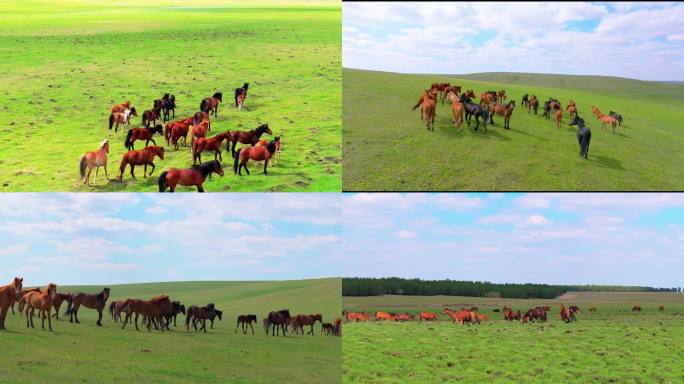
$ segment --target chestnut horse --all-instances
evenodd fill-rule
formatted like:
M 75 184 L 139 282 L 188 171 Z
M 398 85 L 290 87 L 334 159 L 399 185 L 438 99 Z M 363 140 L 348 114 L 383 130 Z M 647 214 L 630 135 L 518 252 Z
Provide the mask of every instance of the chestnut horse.
M 21 293 L 17 298 L 19 313 L 22 314 L 24 310 L 26 303 L 26 296 L 29 292 L 33 292 L 33 291 L 37 292 L 41 292 L 41 290 L 38 286 L 37 288 L 24 289 Z
M 557 124 L 557 129 L 560 129 L 562 117 L 562 109 L 557 109 L 555 116 Z
M 215 316 L 219 315 L 219 321 L 221 317 L 217 312 L 213 303 L 209 303 L 207 306 L 201 307 L 194 305 L 190 306 L 187 311 L 186 318 L 185 322 L 187 331 L 189 332 L 190 323 L 192 320 L 195 331 L 199 331 L 197 327 L 198 322 L 202 324 L 199 330 L 203 330 L 206 334 L 206 319 L 212 319 L 212 323 Z
M 493 119 L 493 115 L 496 114 L 504 116 L 504 129 L 510 129 L 510 119 L 515 106 L 515 100 L 511 100 L 506 106 L 498 103 L 493 103 L 489 104 L 489 109 L 490 123 L 494 125 Z
M 44 292 L 29 292 L 26 296 L 26 314 L 27 320 L 26 325 L 27 327 L 35 328 L 33 322 L 34 311 L 37 309 L 39 311 L 42 322 L 42 329 L 45 329 L 44 325 L 46 317 L 48 319 L 49 329 L 52 333 L 51 320 L 51 313 L 53 302 L 55 298 L 57 286 L 53 283 L 50 283 Z
M 289 324 L 291 317 L 289 310 L 284 309 L 277 311 L 271 311 L 267 316 L 267 334 L 268 332 L 268 327 L 272 327 L 272 336 L 279 335 L 279 331 L 282 330 L 283 336 L 286 336 L 287 324 Z
M 602 114 L 599 108 L 592 106 L 592 112 L 596 117 L 598 120 Z
M 188 168 L 181 170 L 176 168 L 172 168 L 161 173 L 158 180 L 159 192 L 164 192 L 168 187 L 172 193 L 175 191 L 176 185 L 189 186 L 196 186 L 199 193 L 200 192 L 205 192 L 202 185 L 208 175 L 215 173 L 223 177 L 224 172 L 219 161 L 212 161 Z
M 454 117 L 454 123 L 456 128 L 462 128 L 459 130 L 463 131 L 462 124 L 464 116 L 464 111 L 463 106 L 460 102 L 457 94 L 453 92 L 449 92 L 448 97 L 452 105 L 452 110 Z
M 110 114 L 109 121 L 109 135 L 111 135 L 111 130 L 113 125 L 116 124 L 115 131 L 115 136 L 118 132 L 118 126 L 121 124 L 127 124 L 130 128 L 130 120 L 131 116 L 138 116 L 136 111 L 134 107 L 130 109 L 126 109 L 122 112 L 114 112 Z
M 615 131 L 617 123 L 617 119 L 613 116 L 600 114 L 598 118 L 601 120 L 601 126 L 602 130 L 606 128 L 606 124 L 612 126 L 612 133 L 615 133 Z
M 132 178 L 136 178 L 134 174 L 134 169 L 136 165 L 144 165 L 144 177 L 147 177 L 146 169 L 149 164 L 152 168 L 150 173 L 150 177 L 155 169 L 154 160 L 155 156 L 158 156 L 162 161 L 164 158 L 164 148 L 159 146 L 148 146 L 141 150 L 135 150 L 129 151 L 123 155 L 120 165 L 120 173 L 119 180 L 121 183 L 126 166 L 130 164 L 131 170 L 130 170 Z
M 244 103 L 244 100 L 246 97 L 249 86 L 249 83 L 244 83 L 242 87 L 240 88 L 236 88 L 234 93 L 235 95 L 235 106 L 239 109 L 241 109 Z
M 102 312 L 109 297 L 110 292 L 110 288 L 105 287 L 100 293 L 96 294 L 79 293 L 71 294 L 68 300 L 68 305 L 65 314 L 70 316 L 70 322 L 80 323 L 77 316 L 81 305 L 87 308 L 94 309 L 98 312 L 97 326 L 102 326 L 101 319 L 102 321 Z
M 253 146 L 259 141 L 261 136 L 265 133 L 273 136 L 273 132 L 272 132 L 267 124 L 263 124 L 252 130 L 248 131 L 242 131 L 238 130 L 234 131 L 231 135 L 230 141 L 227 142 L 226 150 L 228 150 L 228 145 L 231 145 L 231 153 L 234 158 L 235 155 L 235 148 L 238 142 L 244 144 L 248 144 Z
M 435 313 L 429 312 L 420 312 L 419 317 L 419 321 L 424 321 L 422 320 L 429 321 L 436 321 L 437 319 L 437 317 Z
M 127 325 L 133 314 L 135 314 L 134 322 L 137 330 L 139 330 L 138 323 L 139 316 L 143 315 L 142 324 L 147 326 L 148 332 L 151 332 L 151 326 L 154 322 L 156 324 L 158 323 L 162 332 L 164 331 L 164 324 L 163 315 L 171 310 L 173 306 L 167 295 L 161 295 L 148 301 L 136 299 L 127 299 L 124 305 L 130 307 L 122 326 L 122 330 Z
M 163 136 L 163 129 L 162 125 L 157 125 L 152 128 L 147 127 L 145 128 L 134 128 L 129 130 L 124 143 L 125 147 L 129 150 L 134 150 L 134 144 L 136 140 L 146 140 L 146 147 L 151 140 L 154 145 L 157 145 L 153 138 L 154 134 L 157 133 Z
M 64 301 L 68 301 L 69 297 L 70 297 L 70 293 L 56 293 L 55 297 L 53 300 L 53 307 L 55 311 L 55 312 L 52 316 L 58 319 L 59 319 L 59 311 L 61 306 Z
M 277 159 L 279 158 L 281 150 L 282 141 L 278 140 L 276 143 L 275 153 L 272 157 L 272 159 L 270 162 L 272 167 L 275 167 L 277 164 Z M 259 147 L 264 147 L 268 145 L 269 141 L 267 140 L 261 140 L 254 146 Z
M 481 93 L 480 98 L 480 105 L 488 105 L 490 104 L 498 101 L 497 97 L 496 92 L 492 91 L 489 91 Z
M 538 110 L 539 102 L 536 96 L 534 95 L 532 95 L 528 102 L 528 113 L 530 113 L 533 108 L 534 110 L 535 115 L 537 115 Z
M 130 109 L 130 101 L 127 100 L 120 104 L 116 105 L 114 105 L 111 109 L 111 113 L 120 112 L 122 112 L 127 109 Z
M 314 335 L 314 331 L 313 327 L 317 321 L 322 322 L 322 315 L 318 314 L 310 315 L 300 314 L 295 317 L 296 323 L 297 328 L 301 330 L 303 335 L 304 333 L 303 326 L 310 326 L 310 330 L 306 334 Z
M 566 108 L 570 118 L 572 118 L 576 115 L 577 111 L 577 109 L 574 103 L 574 101 L 571 101 L 570 104 L 568 104 Z
M 421 108 L 421 118 L 425 123 L 428 130 L 434 131 L 434 121 L 436 114 L 436 92 L 433 88 L 433 90 L 425 90 L 423 94 L 417 104 L 413 106 L 412 110 L 414 110 L 420 106 Z
M 98 175 L 99 167 L 103 166 L 105 171 L 106 178 L 108 179 L 107 168 L 107 155 L 109 151 L 109 141 L 105 139 L 101 144 L 97 151 L 90 151 L 81 156 L 79 164 L 80 176 L 80 180 L 84 180 L 84 183 L 89 187 L 89 180 L 93 167 L 96 171 L 94 182 L 95 183 Z M 87 169 L 87 175 L 86 172 L 86 167 Z
M 505 101 L 507 97 L 505 93 L 505 90 L 500 90 L 497 92 L 497 96 L 499 100 Z
M 161 103 L 159 107 L 155 106 L 155 109 L 151 110 L 147 110 L 143 112 L 141 119 L 142 121 L 142 125 L 146 127 L 147 128 L 149 128 L 150 124 L 151 123 L 155 125 L 156 125 L 156 121 L 160 118 L 161 110 Z M 162 102 L 158 100 L 160 103 Z
M 205 120 L 203 121 L 197 125 L 193 125 L 190 129 L 191 141 L 191 153 L 192 151 L 192 146 L 194 145 L 193 143 L 196 138 L 205 138 L 208 131 L 209 121 Z
M 241 176 L 241 169 L 244 168 L 248 175 L 250 174 L 249 170 L 247 167 L 247 163 L 250 159 L 253 160 L 260 161 L 264 160 L 264 175 L 267 175 L 267 168 L 269 160 L 276 152 L 277 143 L 279 142 L 279 137 L 275 137 L 274 140 L 264 147 L 245 147 L 238 150 L 235 155 L 234 160 L 234 172 Z
M 237 321 L 236 328 L 234 333 L 237 333 L 237 329 L 241 324 L 243 333 L 243 334 L 247 334 L 246 329 L 248 325 L 251 329 L 254 336 L 254 330 L 252 326 L 252 322 L 257 323 L 257 316 L 252 314 L 248 314 L 250 315 L 239 315 L 237 319 Z
M 226 139 L 229 141 L 231 140 L 231 131 L 226 131 L 209 138 L 202 137 L 192 140 L 193 166 L 197 163 L 198 160 L 201 165 L 201 153 L 204 151 L 215 151 L 215 160 L 222 161 L 221 150 L 221 145 L 222 141 Z
M 660 312 L 664 312 L 665 310 L 665 306 L 661 304 L 660 306 L 659 304 L 659 310 Z
M 217 92 L 210 98 L 206 98 L 201 101 L 199 110 L 206 113 L 213 114 L 216 118 L 219 104 L 222 102 L 222 92 Z
M 210 128 L 211 124 L 209 118 L 209 114 L 205 112 L 200 111 L 195 113 L 192 117 L 192 125 L 197 125 L 206 120 L 208 123 L 208 129 L 210 132 Z
M 0 330 L 5 330 L 5 321 L 9 307 L 13 306 L 13 305 L 16 300 L 20 295 L 22 291 L 23 278 L 15 277 L 11 283 L 7 285 L 0 286 Z

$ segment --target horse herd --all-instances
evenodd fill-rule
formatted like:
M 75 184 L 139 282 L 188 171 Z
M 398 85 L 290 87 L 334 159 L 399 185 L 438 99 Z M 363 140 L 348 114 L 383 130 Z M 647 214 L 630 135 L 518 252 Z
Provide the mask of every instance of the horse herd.
M 415 313 L 397 313 L 377 311 L 374 316 L 365 312 L 351 312 L 344 310 L 342 313 L 347 322 L 367 322 L 373 319 L 376 321 L 410 321 L 415 320 L 420 322 L 425 321 L 438 321 L 439 319 L 435 312 L 426 311 Z M 519 321 L 523 323 L 546 322 L 549 314 L 551 310 L 551 306 L 536 306 L 524 312 L 518 311 L 504 305 L 502 309 L 494 308 L 493 312 L 503 314 L 503 320 L 510 321 Z M 472 306 L 468 308 L 461 307 L 459 311 L 452 310 L 448 308 L 444 308 L 441 314 L 454 323 L 465 324 L 479 324 L 489 320 L 489 316 L 485 314 L 478 312 L 478 306 Z M 566 306 L 561 303 L 559 314 L 562 321 L 569 323 L 578 321 L 576 315 L 580 313 L 580 309 L 577 305 Z M 634 305 L 631 310 L 633 312 L 641 312 L 641 305 Z M 597 306 L 590 306 L 589 312 L 597 313 Z M 659 305 L 658 309 L 661 313 L 665 311 L 665 305 Z
M 471 100 L 477 97 L 472 89 L 461 92 L 461 86 L 448 83 L 432 83 L 429 89 L 425 89 L 422 95 L 412 109 L 414 110 L 420 107 L 420 116 L 429 131 L 434 131 L 434 121 L 436 114 L 437 101 L 441 100 L 442 104 L 448 99 L 451 103 L 451 110 L 455 127 L 461 131 L 464 119 L 469 127 L 473 117 L 475 117 L 476 125 L 474 130 L 478 130 L 481 117 L 484 130 L 487 132 L 487 120 L 494 125 L 493 115 L 501 115 L 504 119 L 504 129 L 510 129 L 510 121 L 515 105 L 514 99 L 505 104 L 507 97 L 505 90 L 481 92 L 479 105 Z M 588 158 L 588 150 L 591 137 L 591 132 L 578 113 L 578 109 L 574 101 L 570 100 L 566 108 L 568 114 L 570 118 L 569 126 L 578 125 L 577 136 L 581 157 Z M 551 97 L 543 103 L 543 116 L 548 120 L 554 115 L 557 127 L 560 128 L 563 115 L 563 109 L 561 104 L 557 99 Z M 611 132 L 615 133 L 616 125 L 621 125 L 623 118 L 618 112 L 610 111 L 608 115 L 604 115 L 597 106 L 592 106 L 592 112 L 601 123 L 602 129 L 609 125 L 613 128 Z M 536 95 L 524 94 L 521 101 L 522 106 L 527 108 L 529 113 L 538 114 L 539 100 Z
M 174 121 L 175 117 L 176 100 L 175 95 L 165 93 L 162 98 L 154 100 L 152 108 L 142 113 L 142 127 L 130 128 L 131 116 L 138 116 L 136 109 L 128 100 L 112 107 L 109 119 L 109 136 L 112 129 L 117 137 L 119 125 L 126 124 L 130 127 L 124 141 L 124 145 L 127 150 L 123 155 L 120 163 L 118 181 L 122 182 L 126 167 L 130 166 L 131 177 L 135 179 L 134 170 L 136 166 L 144 166 L 143 178 L 148 176 L 147 167 L 151 166 L 150 177 L 155 169 L 154 158 L 164 159 L 165 147 L 157 145 L 154 139 L 155 134 L 163 135 L 167 145 L 177 150 L 182 139 L 182 145 L 186 146 L 187 136 L 191 137 L 190 150 L 192 157 L 192 166 L 187 169 L 170 168 L 162 172 L 158 179 L 159 192 L 169 191 L 174 192 L 177 185 L 195 186 L 199 192 L 204 192 L 202 184 L 212 172 L 224 177 L 221 150 L 224 140 L 226 153 L 230 150 L 233 161 L 234 174 L 242 175 L 243 168 L 249 176 L 248 160 L 263 161 L 263 173 L 267 174 L 269 160 L 274 168 L 280 153 L 281 145 L 279 136 L 270 141 L 260 139 L 263 134 L 274 135 L 267 123 L 252 130 L 246 131 L 238 130 L 221 132 L 211 137 L 206 137 L 211 128 L 210 116 L 218 117 L 218 109 L 223 97 L 222 92 L 215 92 L 212 97 L 205 98 L 200 102 L 199 111 L 190 116 Z M 89 187 L 91 173 L 95 168 L 95 177 L 93 183 L 97 182 L 99 168 L 103 167 L 108 180 L 107 165 L 109 149 L 109 139 L 104 139 L 96 151 L 89 151 L 82 155 L 79 162 L 80 180 Z M 235 89 L 235 107 L 242 110 L 249 86 L 247 82 L 241 87 Z M 214 152 L 214 160 L 202 164 L 201 156 L 203 152 Z M 146 148 L 135 150 L 134 145 L 137 140 L 145 141 Z M 236 149 L 237 143 L 248 144 L 244 147 Z M 160 118 L 165 126 L 156 123 Z M 148 147 L 150 140 L 153 145 Z
M 78 314 L 81 307 L 93 309 L 98 312 L 97 326 L 102 326 L 103 313 L 110 295 L 110 288 L 104 288 L 98 294 L 78 293 L 58 293 L 56 284 L 50 283 L 44 288 L 23 289 L 23 278 L 16 277 L 10 285 L 0 286 L 0 330 L 5 329 L 4 324 L 9 309 L 16 314 L 14 307 L 18 303 L 18 312 L 26 316 L 26 327 L 35 328 L 33 320 L 36 310 L 45 330 L 45 320 L 48 320 L 48 329 L 52 332 L 52 317 L 59 319 L 60 308 L 65 301 L 67 306 L 64 315 L 69 317 L 70 322 L 80 324 Z M 135 323 L 136 330 L 140 330 L 138 319 L 149 332 L 153 328 L 162 332 L 171 330 L 169 325 L 177 326 L 177 316 L 181 314 L 185 315 L 185 328 L 189 333 L 191 324 L 195 331 L 207 331 L 207 320 L 213 330 L 215 319 L 222 320 L 223 312 L 212 303 L 202 306 L 192 305 L 187 308 L 179 301 L 172 301 L 168 295 L 160 295 L 148 300 L 132 298 L 110 302 L 108 309 L 114 322 L 121 322 L 123 330 L 129 323 Z M 296 334 L 307 334 L 314 335 L 314 326 L 317 322 L 321 323 L 321 335 L 341 336 L 341 317 L 333 323 L 324 323 L 321 314 L 301 314 L 292 316 L 288 309 L 270 312 L 263 318 L 263 327 L 266 334 L 286 336 L 288 329 Z M 244 335 L 249 327 L 255 335 L 252 323 L 257 324 L 257 316 L 253 314 L 238 315 L 235 333 L 241 328 Z M 308 331 L 303 327 L 309 327 Z

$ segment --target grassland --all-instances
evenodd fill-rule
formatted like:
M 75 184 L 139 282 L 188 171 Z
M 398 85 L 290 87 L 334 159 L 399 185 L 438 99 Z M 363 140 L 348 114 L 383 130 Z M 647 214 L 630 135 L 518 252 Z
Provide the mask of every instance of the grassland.
M 444 308 L 476 305 L 493 320 L 477 326 L 461 326 L 447 321 L 392 323 L 382 322 L 356 323 L 345 325 L 345 339 L 343 345 L 343 383 L 456 382 L 508 383 L 513 382 L 547 383 L 676 383 L 684 381 L 684 352 L 680 347 L 684 341 L 684 295 L 673 293 L 614 293 L 582 292 L 551 300 L 518 300 L 439 296 L 425 297 L 413 296 L 343 297 L 343 307 L 348 310 L 373 312 L 379 310 L 397 312 L 440 311 Z M 501 314 L 492 311 L 504 305 L 522 310 L 538 305 L 551 305 L 552 311 L 548 323 L 524 324 L 504 321 Z M 582 310 L 576 323 L 567 324 L 560 321 L 558 307 L 559 303 L 579 305 Z M 643 311 L 637 314 L 630 311 L 633 304 L 641 304 Z M 593 314 L 586 310 L 593 304 L 599 310 Z M 667 307 L 663 314 L 657 310 L 659 303 Z
M 224 156 L 224 167 L 232 169 L 223 177 L 213 177 L 204 184 L 207 191 L 340 191 L 341 184 L 341 4 L 335 1 L 307 2 L 277 2 L 199 1 L 188 7 L 181 3 L 151 0 L 120 2 L 90 1 L 29 1 L 21 2 L 0 1 L 0 74 L 0 131 L 4 139 L 0 142 L 0 191 L 155 191 L 157 177 L 133 180 L 125 175 L 123 183 L 98 178 L 98 184 L 88 189 L 79 182 L 78 161 L 83 152 L 97 149 L 103 139 L 110 138 L 109 179 L 115 179 L 124 149 L 124 135 L 108 137 L 107 126 L 110 106 L 129 99 L 141 114 L 166 92 L 175 93 L 177 101 L 176 117 L 184 117 L 197 111 L 201 100 L 219 90 L 225 95 L 217 119 L 213 120 L 210 135 L 226 130 L 250 130 L 265 122 L 282 141 L 282 154 L 277 167 L 264 177 L 253 165 L 253 176 L 233 176 L 231 156 Z M 176 152 L 167 147 L 164 161 L 156 160 L 157 170 L 154 176 L 169 167 L 186 168 L 193 162 L 188 146 Z M 246 82 L 251 84 L 244 110 L 238 111 L 232 104 L 232 90 Z M 133 127 L 142 125 L 139 117 L 133 119 Z M 138 150 L 145 144 L 135 143 Z M 195 190 L 183 187 L 179 191 Z
M 39 322 L 36 329 L 26 329 L 23 316 L 8 314 L 7 330 L 0 333 L 3 361 L 0 365 L 0 382 L 61 382 L 68 383 L 139 382 L 172 383 L 200 382 L 204 383 L 339 382 L 341 366 L 341 338 L 319 335 L 320 326 L 316 327 L 316 336 L 266 337 L 262 327 L 255 327 L 256 335 L 234 334 L 236 315 L 247 313 L 257 314 L 260 323 L 263 315 L 272 310 L 288 308 L 295 313 L 322 313 L 324 321 L 330 321 L 341 312 L 341 279 L 319 279 L 312 280 L 269 282 L 183 282 L 119 285 L 111 286 L 111 300 L 133 297 L 146 298 L 165 293 L 187 305 L 214 302 L 217 308 L 224 311 L 223 321 L 215 323 L 215 328 L 206 334 L 186 331 L 180 324 L 169 333 L 137 331 L 131 326 L 123 330 L 107 314 L 101 328 L 95 325 L 96 311 L 83 309 L 79 312 L 80 326 L 61 320 L 53 322 L 54 333 L 41 330 Z M 59 287 L 58 291 L 75 291 L 98 292 L 103 287 L 66 287 Z
M 681 190 L 684 186 L 684 154 L 680 149 L 684 144 L 684 132 L 681 128 L 684 117 L 684 85 L 647 82 L 609 77 L 489 73 L 463 76 L 414 75 L 343 69 L 343 187 L 344 191 L 471 190 L 588 191 Z M 417 111 L 410 111 L 422 91 L 433 82 L 449 82 L 475 91 L 477 97 L 482 91 L 504 89 L 516 103 L 509 130 L 503 130 L 503 117 L 494 117 L 495 126 L 488 126 L 488 134 L 466 127 L 459 133 L 454 126 L 450 106 L 438 104 L 434 132 L 428 132 Z M 580 158 L 575 127 L 568 126 L 568 114 L 564 115 L 561 128 L 556 128 L 555 122 L 527 112 L 519 104 L 524 93 L 537 95 L 542 101 L 552 97 L 559 99 L 564 108 L 570 99 L 575 100 L 580 114 L 592 131 L 588 162 Z M 603 129 L 590 112 L 593 104 L 603 111 L 616 110 L 624 116 L 624 122 L 615 134 Z

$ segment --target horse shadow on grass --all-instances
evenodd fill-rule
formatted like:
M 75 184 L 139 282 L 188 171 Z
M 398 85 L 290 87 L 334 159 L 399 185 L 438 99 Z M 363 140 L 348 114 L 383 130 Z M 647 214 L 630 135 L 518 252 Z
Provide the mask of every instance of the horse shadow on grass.
M 620 161 L 614 158 L 609 157 L 601 155 L 595 156 L 590 155 L 588 160 L 594 162 L 600 166 L 617 170 L 625 170 L 622 166 Z

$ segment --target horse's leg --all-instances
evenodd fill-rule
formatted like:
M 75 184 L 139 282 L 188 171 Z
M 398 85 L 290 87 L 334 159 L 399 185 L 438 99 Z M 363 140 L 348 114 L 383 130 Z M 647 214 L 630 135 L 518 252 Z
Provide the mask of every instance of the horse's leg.
M 244 166 L 243 164 L 245 170 L 247 173 L 247 175 L 251 175 L 250 174 L 249 170 L 247 166 L 247 161 L 245 161 Z
M 132 163 L 130 164 L 131 168 L 131 174 L 132 178 L 136 178 L 134 174 L 134 170 L 135 164 Z
M 85 183 L 88 188 L 89 185 L 89 180 L 92 170 L 93 169 L 89 166 L 88 165 L 88 170 L 84 181 L 84 185 Z
M 205 192 L 203 188 L 202 184 L 197 184 L 197 188 L 198 192 L 202 193 Z
M 251 328 L 253 335 L 255 334 L 254 331 L 251 321 L 249 323 L 249 327 Z
M 138 323 L 138 319 L 139 313 L 137 312 L 136 311 L 134 321 L 135 323 L 136 331 L 139 331 Z
M 267 159 L 269 158 L 265 159 L 264 166 L 264 175 L 267 175 L 267 167 L 269 159 Z
M 98 309 L 98 319 L 97 324 L 98 326 L 102 326 L 101 319 L 102 321 L 102 310 L 100 309 Z
M 94 180 L 94 184 L 96 184 L 96 182 L 99 170 L 99 166 L 96 166 L 95 168 L 96 172 Z
M 47 311 L 47 315 L 49 327 L 49 329 L 51 332 L 53 331 L 51 325 L 51 307 L 48 307 Z

